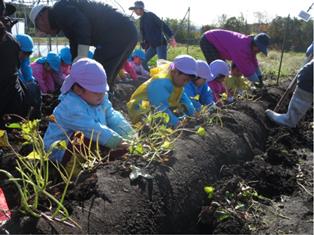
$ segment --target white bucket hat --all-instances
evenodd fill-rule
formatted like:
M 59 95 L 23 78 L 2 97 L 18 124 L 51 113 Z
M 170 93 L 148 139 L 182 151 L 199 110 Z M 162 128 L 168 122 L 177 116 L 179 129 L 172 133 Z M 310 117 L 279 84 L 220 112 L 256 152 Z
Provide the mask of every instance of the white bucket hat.
M 37 17 L 42 10 L 46 7 L 48 7 L 47 5 L 43 4 L 36 4 L 31 10 L 29 16 L 30 19 L 32 23 L 36 26 L 35 23 Z

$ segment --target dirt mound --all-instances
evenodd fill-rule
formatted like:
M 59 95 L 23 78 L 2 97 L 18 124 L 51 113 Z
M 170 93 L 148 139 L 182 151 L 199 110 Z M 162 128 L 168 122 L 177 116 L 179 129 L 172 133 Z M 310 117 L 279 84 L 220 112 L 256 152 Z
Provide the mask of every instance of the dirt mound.
M 206 134 L 203 138 L 194 134 L 184 133 L 177 142 L 169 164 L 152 164 L 146 170 L 153 176 L 153 180 L 148 180 L 141 178 L 134 182 L 130 181 L 128 177 L 129 171 L 125 171 L 125 162 L 120 159 L 115 160 L 91 173 L 84 175 L 77 186 L 71 189 L 65 203 L 75 221 L 79 223 L 82 229 L 74 228 L 42 219 L 36 220 L 30 220 L 17 216 L 18 219 L 10 221 L 5 227 L 9 232 L 20 233 L 163 233 L 248 233 L 254 231 L 271 231 L 261 225 L 252 213 L 263 218 L 261 213 L 267 214 L 264 209 L 262 213 L 258 211 L 251 212 L 256 199 L 264 208 L 273 205 L 272 199 L 280 200 L 283 195 L 294 195 L 299 188 L 300 178 L 304 179 L 311 176 L 311 172 L 307 171 L 300 177 L 300 159 L 308 159 L 308 151 L 302 152 L 299 148 L 309 148 L 311 141 L 311 134 L 305 129 L 307 134 L 304 138 L 300 129 L 295 140 L 287 129 L 279 128 L 265 119 L 264 110 L 274 104 L 280 90 L 273 88 L 261 91 L 259 101 L 242 101 L 230 106 L 222 111 L 222 117 L 223 127 L 216 125 L 206 129 Z M 125 111 L 125 104 L 135 86 L 129 84 L 119 84 L 112 101 L 115 107 Z M 216 194 L 209 200 L 203 190 L 205 185 L 214 185 Z M 138 159 L 137 166 L 144 168 L 146 164 Z M 247 206 L 251 205 L 247 211 L 240 211 Z M 310 218 L 308 209 L 306 218 Z M 301 123 L 306 127 L 310 124 Z M 309 231 L 310 225 L 304 231 Z M 308 181 L 304 180 L 303 185 Z

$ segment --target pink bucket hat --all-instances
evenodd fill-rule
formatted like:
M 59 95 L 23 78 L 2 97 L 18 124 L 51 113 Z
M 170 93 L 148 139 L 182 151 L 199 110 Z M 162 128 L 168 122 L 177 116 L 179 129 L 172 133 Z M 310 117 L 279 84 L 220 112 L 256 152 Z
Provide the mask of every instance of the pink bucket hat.
M 211 77 L 210 70 L 209 66 L 206 61 L 201 60 L 197 60 L 197 76 L 203 79 L 204 79 L 208 82 L 209 81 Z
M 213 61 L 212 61 L 209 66 L 210 70 L 210 77 L 209 81 L 211 81 L 215 79 L 220 75 L 228 76 L 229 74 L 229 66 L 225 61 L 218 59 Z
M 72 65 L 70 75 L 67 76 L 61 88 L 61 93 L 64 94 L 70 90 L 74 83 L 78 83 L 81 86 L 87 90 L 92 92 L 101 93 L 109 91 L 109 85 L 108 87 L 106 72 L 101 64 L 92 59 L 86 58 L 82 58 Z
M 172 66 L 181 72 L 186 74 L 191 75 L 197 76 L 197 65 L 196 60 L 192 57 L 188 55 L 180 55 L 176 57 L 175 56 L 174 62 L 173 60 Z

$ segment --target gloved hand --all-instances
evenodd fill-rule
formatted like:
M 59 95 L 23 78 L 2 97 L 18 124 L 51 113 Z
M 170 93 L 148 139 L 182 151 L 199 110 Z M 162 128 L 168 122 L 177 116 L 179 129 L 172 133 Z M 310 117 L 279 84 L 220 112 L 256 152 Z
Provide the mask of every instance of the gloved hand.
M 80 59 L 88 56 L 89 48 L 90 46 L 88 45 L 78 44 L 77 55 L 73 61 L 73 63 L 77 62 Z

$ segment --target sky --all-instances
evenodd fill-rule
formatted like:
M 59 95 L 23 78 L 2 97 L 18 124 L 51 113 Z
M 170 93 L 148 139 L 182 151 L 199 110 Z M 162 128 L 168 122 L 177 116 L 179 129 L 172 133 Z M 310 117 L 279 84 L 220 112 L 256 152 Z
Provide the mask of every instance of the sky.
M 161 18 L 167 18 L 182 19 L 190 6 L 190 17 L 192 25 L 199 26 L 217 23 L 219 15 L 225 14 L 229 17 L 234 16 L 240 16 L 241 12 L 248 21 L 248 23 L 253 23 L 258 21 L 254 13 L 257 12 L 261 12 L 269 21 L 278 16 L 286 17 L 289 13 L 291 17 L 297 17 L 301 10 L 307 11 L 308 9 L 314 1 L 312 0 L 143 0 L 146 9 L 153 12 Z M 135 0 L 100 0 L 107 3 L 108 3 L 129 15 L 132 13 L 128 8 L 133 5 Z M 314 14 L 314 5 L 309 13 L 313 16 Z

